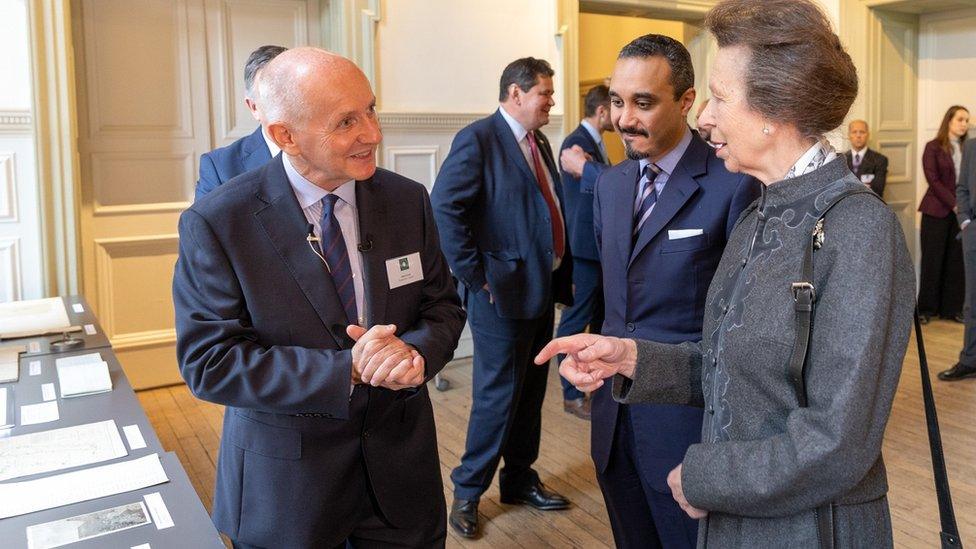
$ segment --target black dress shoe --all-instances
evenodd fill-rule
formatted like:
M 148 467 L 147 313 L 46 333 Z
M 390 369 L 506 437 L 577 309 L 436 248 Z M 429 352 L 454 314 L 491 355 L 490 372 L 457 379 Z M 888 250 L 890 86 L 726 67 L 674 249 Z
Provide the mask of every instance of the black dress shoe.
M 973 377 L 976 377 L 976 366 L 969 366 L 958 363 L 951 368 L 938 373 L 938 379 L 945 381 L 955 381 Z
M 570 501 L 563 496 L 553 491 L 546 489 L 542 483 L 538 481 L 520 491 L 507 492 L 503 491 L 500 497 L 501 502 L 507 504 L 527 504 L 539 510 L 560 510 L 570 508 Z
M 478 534 L 478 501 L 474 501 L 459 499 L 455 499 L 452 505 L 449 517 L 449 523 L 456 532 L 463 537 L 468 538 L 475 538 Z

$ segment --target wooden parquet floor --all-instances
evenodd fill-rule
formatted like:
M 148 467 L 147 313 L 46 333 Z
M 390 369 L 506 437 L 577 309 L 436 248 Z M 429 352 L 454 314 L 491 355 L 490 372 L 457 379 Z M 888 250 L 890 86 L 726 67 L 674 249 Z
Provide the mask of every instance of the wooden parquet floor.
M 541 454 L 536 466 L 546 484 L 568 496 L 575 505 L 570 511 L 545 513 L 522 507 L 503 505 L 498 500 L 497 480 L 481 502 L 480 511 L 486 520 L 482 538 L 473 542 L 449 534 L 448 547 L 612 547 L 612 535 L 589 455 L 589 424 L 563 412 L 557 375 L 553 367 L 544 408 Z M 938 547 L 938 512 L 931 472 L 914 339 L 907 356 L 885 439 L 884 451 L 890 483 L 890 500 L 896 547 L 919 548 Z M 177 453 L 207 510 L 211 505 L 223 407 L 196 400 L 183 385 L 138 392 L 139 397 L 166 450 Z M 953 497 L 962 539 L 970 545 L 976 544 L 976 440 L 976 379 L 953 383 L 934 382 Z M 444 369 L 453 386 L 446 392 L 431 391 L 437 423 L 440 457 L 448 504 L 451 500 L 449 474 L 463 451 L 470 402 L 471 374 L 470 360 L 459 360 Z M 962 338 L 962 325 L 936 320 L 924 330 L 932 375 L 956 361 Z

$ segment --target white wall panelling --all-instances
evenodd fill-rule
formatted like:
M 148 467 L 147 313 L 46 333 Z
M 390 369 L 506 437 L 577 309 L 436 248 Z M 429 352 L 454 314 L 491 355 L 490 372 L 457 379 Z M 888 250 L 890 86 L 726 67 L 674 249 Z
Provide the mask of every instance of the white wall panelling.
M 14 223 L 18 222 L 17 185 L 15 166 L 15 153 L 11 151 L 0 151 L 0 223 Z
M 385 147 L 386 158 L 385 165 L 392 171 L 419 182 L 427 187 L 428 191 L 432 189 L 439 165 L 438 160 L 439 146 L 416 147 L 412 146 Z
M 0 302 L 4 302 L 22 299 L 21 268 L 20 256 L 18 252 L 19 238 L 0 238 Z

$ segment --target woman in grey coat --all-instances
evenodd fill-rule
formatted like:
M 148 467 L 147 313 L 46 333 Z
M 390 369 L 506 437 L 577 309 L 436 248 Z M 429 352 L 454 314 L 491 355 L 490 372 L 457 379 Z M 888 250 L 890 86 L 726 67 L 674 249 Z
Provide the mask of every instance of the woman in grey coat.
M 582 334 L 552 341 L 536 359 L 540 364 L 559 353 L 567 354 L 559 373 L 587 392 L 611 379 L 615 398 L 624 403 L 651 402 L 698 405 L 706 410 L 701 444 L 692 445 L 668 479 L 674 498 L 690 516 L 701 519 L 698 547 L 884 547 L 892 545 L 885 469 L 881 455 L 882 440 L 908 340 L 914 303 L 914 274 L 900 225 L 892 211 L 863 187 L 822 136 L 842 123 L 857 93 L 856 71 L 821 9 L 808 0 L 726 0 L 710 13 L 705 23 L 720 45 L 709 82 L 712 98 L 698 123 L 711 131 L 710 141 L 730 170 L 749 173 L 765 183 L 761 198 L 743 213 L 731 235 L 708 294 L 701 342 L 676 345 Z M 805 407 L 788 372 L 798 333 L 793 283 L 804 280 L 801 267 L 808 248 L 812 251 L 814 314 L 805 366 Z

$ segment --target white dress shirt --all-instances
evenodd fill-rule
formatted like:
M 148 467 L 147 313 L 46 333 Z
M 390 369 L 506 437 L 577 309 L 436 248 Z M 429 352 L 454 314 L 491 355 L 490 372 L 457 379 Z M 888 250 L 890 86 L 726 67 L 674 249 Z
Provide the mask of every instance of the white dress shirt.
M 262 135 L 271 155 L 272 158 L 275 158 L 281 150 L 274 141 L 270 137 L 262 125 Z
M 352 274 L 357 308 L 358 324 L 365 328 L 365 302 L 362 264 L 363 264 L 362 254 L 358 249 L 359 242 L 358 211 L 356 205 L 356 181 L 351 180 L 341 185 L 331 193 L 309 181 L 294 168 L 289 157 L 285 155 L 283 162 L 286 174 L 306 219 L 313 227 L 315 237 L 321 239 L 322 199 L 329 194 L 336 194 L 339 198 L 335 204 L 334 214 L 340 226 L 346 247 Z
M 580 122 L 597 144 L 600 153 L 602 157 L 602 163 L 609 164 L 609 160 L 601 132 L 599 131 L 586 120 L 584 119 Z
M 535 173 L 534 163 L 527 137 L 528 131 L 501 106 L 499 111 L 510 127 L 532 173 Z M 541 144 L 537 142 L 540 149 L 540 162 L 542 163 L 543 171 L 556 207 L 557 213 L 561 218 L 564 235 L 564 242 L 568 241 L 565 232 L 566 225 L 561 212 L 560 203 L 550 171 L 541 152 Z M 554 259 L 553 270 L 557 269 L 561 263 L 561 258 L 557 257 L 553 254 Z
M 687 150 L 692 140 L 692 132 L 687 125 L 684 133 L 678 144 L 655 163 L 662 172 L 655 177 L 653 181 L 658 199 L 659 200 L 670 177 L 679 162 Z M 647 175 L 639 180 L 637 194 L 638 199 L 642 194 L 647 181 Z M 651 163 L 650 159 L 646 158 L 639 161 L 639 169 L 638 173 L 643 173 L 645 167 Z M 640 204 L 635 202 L 634 208 L 635 214 L 639 210 Z M 647 216 L 652 212 L 656 203 L 647 211 Z M 648 175 L 653 175 L 649 170 Z

